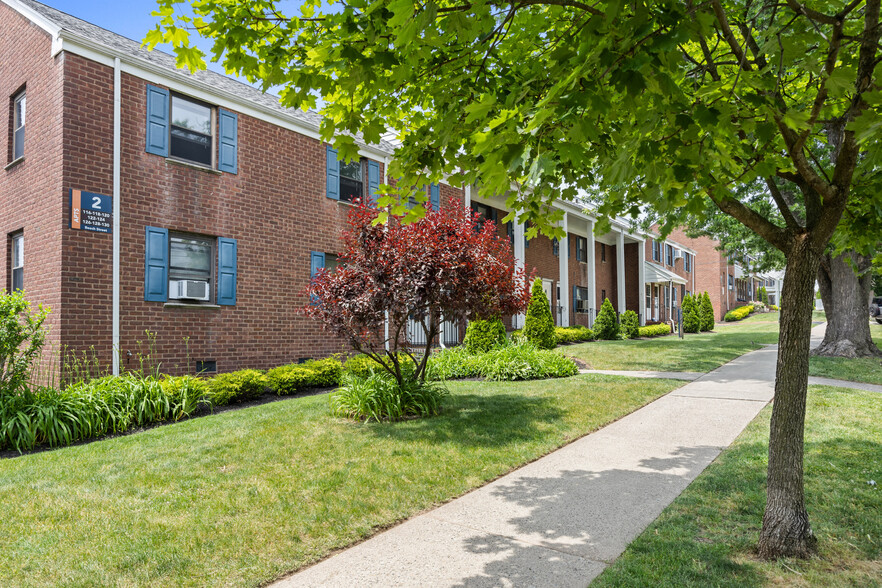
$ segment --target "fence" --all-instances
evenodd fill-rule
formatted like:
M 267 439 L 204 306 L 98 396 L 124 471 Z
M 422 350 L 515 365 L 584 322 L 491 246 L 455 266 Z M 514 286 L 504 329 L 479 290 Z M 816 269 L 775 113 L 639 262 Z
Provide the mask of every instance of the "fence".
M 457 321 L 443 321 L 441 327 L 439 337 L 442 347 L 453 346 L 460 344 L 460 331 Z M 424 331 L 419 322 L 410 319 L 407 324 L 407 340 L 410 346 L 415 347 L 425 347 L 427 343 Z

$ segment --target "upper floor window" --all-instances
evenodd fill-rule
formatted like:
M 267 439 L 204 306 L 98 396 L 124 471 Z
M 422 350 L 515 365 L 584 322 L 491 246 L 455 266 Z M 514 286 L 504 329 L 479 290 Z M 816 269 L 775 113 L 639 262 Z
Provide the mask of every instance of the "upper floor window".
M 684 268 L 686 272 L 691 272 L 691 261 L 692 257 L 690 253 L 688 253 L 684 252 Z
M 606 244 L 602 243 L 601 244 L 601 262 L 606 262 Z
M 363 199 L 364 193 L 364 185 L 363 160 L 354 160 L 348 163 L 340 162 L 340 200 L 350 202 Z
M 170 156 L 213 167 L 213 109 L 205 104 L 173 94 L 171 97 Z
M 730 291 L 734 289 L 734 278 L 732 275 L 728 275 L 728 288 Z
M 23 239 L 23 233 L 19 233 L 12 236 L 10 245 L 11 253 L 11 291 L 23 290 L 23 268 L 24 264 Z
M 587 238 L 578 236 L 576 236 L 576 253 L 577 261 L 587 263 L 588 259 L 587 244 Z
M 153 154 L 193 163 L 233 174 L 237 173 L 238 116 L 234 113 L 181 95 L 171 93 L 166 89 L 147 84 L 146 152 Z
M 658 240 L 652 239 L 652 259 L 657 262 L 661 262 L 661 244 Z
M 26 93 L 22 91 L 13 97 L 13 115 L 12 138 L 12 159 L 13 161 L 24 156 L 24 144 L 26 113 Z
M 673 252 L 673 248 L 670 244 L 665 246 L 666 256 L 666 263 L 669 267 L 674 265 Z

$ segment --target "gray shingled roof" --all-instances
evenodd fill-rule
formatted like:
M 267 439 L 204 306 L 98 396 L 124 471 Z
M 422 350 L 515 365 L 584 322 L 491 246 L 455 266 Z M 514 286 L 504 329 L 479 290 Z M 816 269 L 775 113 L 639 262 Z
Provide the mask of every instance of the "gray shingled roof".
M 128 55 L 139 60 L 147 61 L 166 70 L 170 75 L 179 79 L 184 83 L 194 79 L 240 98 L 273 110 L 284 116 L 291 117 L 308 127 L 317 129 L 321 121 L 321 115 L 314 111 L 307 111 L 283 107 L 276 96 L 262 92 L 256 88 L 220 73 L 207 70 L 198 71 L 192 74 L 176 67 L 175 57 L 159 50 L 149 51 L 141 47 L 140 43 L 65 13 L 34 0 L 18 0 L 62 29 L 81 36 L 115 51 Z M 385 140 L 381 140 L 380 144 L 375 146 L 392 154 L 395 150 L 395 145 Z M 364 141 L 360 135 L 356 135 L 356 140 L 364 146 Z

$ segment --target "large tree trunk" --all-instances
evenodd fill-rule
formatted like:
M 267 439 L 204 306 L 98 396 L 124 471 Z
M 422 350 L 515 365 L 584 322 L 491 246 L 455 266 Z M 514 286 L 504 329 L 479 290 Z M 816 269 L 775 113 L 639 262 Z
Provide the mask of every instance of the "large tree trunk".
M 825 255 L 818 270 L 818 281 L 827 319 L 827 326 L 823 342 L 813 353 L 817 355 L 856 358 L 857 357 L 877 357 L 882 355 L 872 339 L 869 326 L 868 304 L 871 293 L 872 277 L 869 271 L 872 263 L 869 259 L 854 252 L 846 252 L 839 256 Z M 854 265 L 862 275 L 858 277 L 850 263 Z
M 758 548 L 759 556 L 768 559 L 783 557 L 807 557 L 815 551 L 816 541 L 810 526 L 804 500 L 803 481 L 803 446 L 808 374 L 808 367 L 814 283 L 820 261 L 817 253 L 813 252 L 807 238 L 804 234 L 796 238 L 788 258 L 782 292 L 779 345 L 773 410 L 771 419 L 767 484 L 767 502 Z

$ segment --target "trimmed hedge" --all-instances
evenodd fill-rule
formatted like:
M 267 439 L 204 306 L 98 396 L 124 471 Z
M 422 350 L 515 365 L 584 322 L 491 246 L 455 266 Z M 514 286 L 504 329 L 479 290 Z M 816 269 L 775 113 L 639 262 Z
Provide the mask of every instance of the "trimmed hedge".
M 589 328 L 582 326 L 573 326 L 569 327 L 555 327 L 554 332 L 555 338 L 558 345 L 568 343 L 572 343 L 590 341 L 594 339 L 594 332 Z
M 496 318 L 484 320 L 471 320 L 468 324 L 463 344 L 470 353 L 481 353 L 486 352 L 497 346 L 506 342 L 506 331 L 501 319 L 497 317 Z
M 249 369 L 217 375 L 208 381 L 206 398 L 215 406 L 221 406 L 255 399 L 263 395 L 267 387 L 267 380 L 262 371 Z
M 742 320 L 748 316 L 753 310 L 753 306 L 747 305 L 728 311 L 724 317 L 724 321 L 729 322 L 738 321 Z
M 266 373 L 265 377 L 269 387 L 279 395 L 288 395 L 295 394 L 302 389 L 310 387 L 326 387 L 339 385 L 343 369 L 342 363 L 337 358 L 327 358 L 320 360 L 312 360 L 299 364 L 291 364 L 275 368 Z
M 652 337 L 671 334 L 671 329 L 670 325 L 662 323 L 663 324 L 650 325 L 639 328 L 639 337 Z

